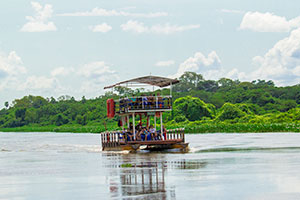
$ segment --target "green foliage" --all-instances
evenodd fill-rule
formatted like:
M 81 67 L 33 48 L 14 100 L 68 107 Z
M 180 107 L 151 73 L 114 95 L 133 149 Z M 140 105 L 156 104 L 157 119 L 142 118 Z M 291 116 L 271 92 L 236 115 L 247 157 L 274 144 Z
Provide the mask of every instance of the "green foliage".
M 250 82 L 242 82 L 225 78 L 216 81 L 212 80 L 205 80 L 202 75 L 194 72 L 185 72 L 179 79 L 181 82 L 173 86 L 173 112 L 165 112 L 163 116 L 164 123 L 169 128 L 186 127 L 188 131 L 211 132 L 227 132 L 243 131 L 254 132 L 260 129 L 268 131 L 289 130 L 297 131 L 297 125 L 285 125 L 288 124 L 298 124 L 300 117 L 300 85 L 284 87 L 276 87 L 272 81 L 258 80 Z M 146 93 L 143 88 L 134 90 L 124 87 L 116 87 L 117 95 L 112 92 L 107 92 L 103 95 L 94 99 L 86 99 L 84 95 L 80 100 L 76 101 L 74 97 L 67 95 L 60 96 L 57 100 L 53 97 L 47 98 L 29 95 L 22 98 L 14 100 L 10 105 L 8 101 L 4 103 L 4 108 L 0 110 L 0 126 L 1 130 L 21 130 L 38 131 L 87 132 L 97 132 L 105 129 L 104 122 L 106 125 L 107 129 L 117 129 L 117 117 L 110 119 L 106 119 L 106 100 L 109 98 L 119 99 L 118 95 L 131 94 L 138 95 Z M 171 89 L 166 88 L 155 91 L 155 94 L 169 95 Z M 160 123 L 157 118 L 157 123 Z
M 188 119 L 190 121 L 200 120 L 203 117 L 208 117 L 212 118 L 213 116 L 213 111 L 208 107 L 213 107 L 213 105 L 209 105 L 209 106 L 203 102 L 203 101 L 198 98 L 189 96 L 185 96 L 187 97 L 182 97 L 177 99 L 174 103 L 174 113 L 179 116 L 181 115 Z
M 221 108 L 216 119 L 222 121 L 226 120 L 230 120 L 243 117 L 247 114 L 246 113 L 239 109 L 239 107 L 230 103 L 225 103 Z
M 176 123 L 177 121 L 177 123 L 186 121 L 188 119 L 183 115 L 177 115 L 177 117 L 176 115 L 174 119 Z

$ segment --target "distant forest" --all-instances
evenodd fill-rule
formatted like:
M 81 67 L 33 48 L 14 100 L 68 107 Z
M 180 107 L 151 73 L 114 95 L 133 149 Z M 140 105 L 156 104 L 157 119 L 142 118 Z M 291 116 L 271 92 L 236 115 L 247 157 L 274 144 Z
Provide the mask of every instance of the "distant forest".
M 233 80 L 225 78 L 216 81 L 212 80 L 205 80 L 202 75 L 192 72 L 185 72 L 179 79 L 181 82 L 173 86 L 173 105 L 174 111 L 171 113 L 164 113 L 164 119 L 167 124 L 189 125 L 205 123 L 228 123 L 232 124 L 237 123 L 281 123 L 296 122 L 300 120 L 300 85 L 289 86 L 285 87 L 278 87 L 270 80 L 255 80 L 251 82 L 242 82 L 238 80 Z M 31 95 L 15 100 L 11 103 L 5 102 L 5 108 L 0 110 L 0 128 L 12 128 L 26 126 L 101 126 L 106 125 L 117 126 L 117 116 L 113 119 L 107 119 L 106 114 L 106 100 L 109 98 L 118 98 L 123 95 L 128 93 L 136 95 L 147 94 L 148 92 L 142 89 L 132 90 L 128 88 L 119 87 L 115 89 L 115 93 L 110 92 L 93 99 L 87 99 L 83 96 L 81 100 L 75 100 L 75 98 L 67 95 L 59 97 L 58 99 Z M 155 90 L 155 94 L 169 95 L 169 89 Z

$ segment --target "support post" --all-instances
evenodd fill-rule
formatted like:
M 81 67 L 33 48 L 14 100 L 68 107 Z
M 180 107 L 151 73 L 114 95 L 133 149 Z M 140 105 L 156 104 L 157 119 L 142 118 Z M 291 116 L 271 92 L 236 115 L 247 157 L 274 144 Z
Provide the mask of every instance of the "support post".
M 135 126 L 135 113 L 132 114 L 133 124 L 133 128 L 134 140 L 136 140 Z
M 154 115 L 154 124 L 155 130 L 157 130 L 156 123 L 156 115 Z
M 162 116 L 162 112 L 160 112 L 160 116 L 161 130 L 161 134 L 163 134 L 163 123 Z
M 130 127 L 129 118 L 129 114 L 127 117 L 127 126 L 129 130 Z

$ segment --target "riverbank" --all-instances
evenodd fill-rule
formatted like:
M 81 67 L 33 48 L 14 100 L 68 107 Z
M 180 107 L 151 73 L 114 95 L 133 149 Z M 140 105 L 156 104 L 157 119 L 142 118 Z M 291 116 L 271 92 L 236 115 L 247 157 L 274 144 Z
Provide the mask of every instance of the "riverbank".
M 178 126 L 180 125 L 166 126 L 170 129 L 179 128 L 185 128 L 185 133 L 247 133 L 270 132 L 300 132 L 300 123 L 266 123 L 262 124 L 238 123 L 233 124 L 223 123 L 209 123 L 193 126 Z M 21 126 L 23 127 L 11 128 L 0 128 L 0 132 L 60 132 L 81 133 L 100 133 L 105 131 L 105 126 Z M 108 126 L 107 130 L 117 130 L 117 127 L 113 126 Z

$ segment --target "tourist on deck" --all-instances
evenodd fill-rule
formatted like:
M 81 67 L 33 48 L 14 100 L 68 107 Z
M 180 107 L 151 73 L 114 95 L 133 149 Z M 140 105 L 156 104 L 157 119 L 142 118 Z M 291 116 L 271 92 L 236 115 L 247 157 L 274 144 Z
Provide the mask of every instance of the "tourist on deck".
M 161 93 L 157 93 L 157 98 L 158 106 L 159 108 L 163 108 L 164 106 L 163 99 L 160 94 Z
M 140 129 L 136 129 L 136 141 L 141 141 L 141 134 L 142 130 Z
M 141 140 L 141 141 L 145 141 L 146 139 L 145 129 L 144 131 L 143 127 L 140 132 Z
M 133 130 L 128 129 L 126 133 L 127 137 L 127 141 L 133 141 Z
M 143 108 L 148 108 L 148 100 L 147 96 L 143 95 L 142 96 Z
M 156 131 L 156 136 L 157 140 L 162 140 L 162 135 L 160 130 L 158 131 Z
M 143 101 L 142 96 L 138 97 L 137 98 L 136 109 L 138 109 L 138 110 L 143 108 Z
M 162 126 L 163 130 L 162 133 L 164 137 L 164 140 L 167 140 L 167 131 L 164 125 Z
M 151 137 L 153 140 L 157 140 L 158 138 L 157 139 L 157 134 L 155 129 L 152 124 L 151 126 L 150 124 L 149 131 L 151 133 Z
M 146 140 L 149 141 L 153 138 L 151 138 L 151 133 L 145 128 L 143 128 L 143 130 Z
M 137 103 L 138 105 L 137 100 L 137 99 L 134 95 L 133 93 L 132 97 L 129 98 L 129 103 L 130 109 L 137 109 Z
M 133 130 L 133 123 L 131 121 L 129 125 L 129 130 Z
M 149 109 L 155 108 L 155 94 L 151 95 L 149 95 L 148 100 L 148 105 Z

